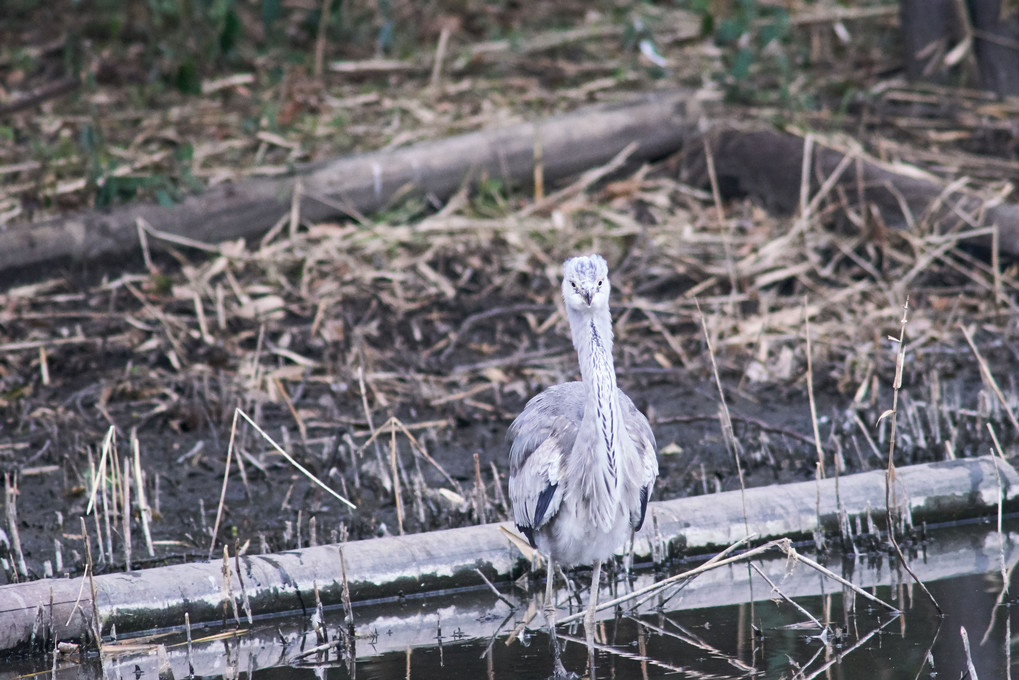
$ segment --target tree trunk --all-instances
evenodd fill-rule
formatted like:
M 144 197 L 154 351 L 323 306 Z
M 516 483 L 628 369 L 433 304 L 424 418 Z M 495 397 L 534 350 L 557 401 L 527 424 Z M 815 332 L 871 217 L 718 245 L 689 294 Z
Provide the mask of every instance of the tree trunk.
M 1019 11 L 1003 15 L 1003 1 L 997 0 L 900 0 L 900 23 L 902 27 L 906 73 L 911 80 L 924 80 L 941 84 L 958 83 L 991 91 L 1003 96 L 1019 96 Z M 953 53 L 958 46 L 961 51 Z

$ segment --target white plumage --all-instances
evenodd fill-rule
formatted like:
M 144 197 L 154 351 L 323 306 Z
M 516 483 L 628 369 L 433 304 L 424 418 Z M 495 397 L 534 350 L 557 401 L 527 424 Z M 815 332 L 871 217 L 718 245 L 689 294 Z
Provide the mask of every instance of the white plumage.
M 587 636 L 591 639 L 601 562 L 611 556 L 643 522 L 648 500 L 658 473 L 657 446 L 648 420 L 617 386 L 612 355 L 613 339 L 609 302 L 610 290 L 607 262 L 598 254 L 565 261 L 562 292 L 574 346 L 578 353 L 582 381 L 553 386 L 531 399 L 509 428 L 510 469 L 509 492 L 516 524 L 533 546 L 550 558 L 545 606 L 556 655 L 556 675 L 564 673 L 555 642 L 553 588 L 553 563 L 569 565 L 593 563 L 591 603 L 586 620 Z

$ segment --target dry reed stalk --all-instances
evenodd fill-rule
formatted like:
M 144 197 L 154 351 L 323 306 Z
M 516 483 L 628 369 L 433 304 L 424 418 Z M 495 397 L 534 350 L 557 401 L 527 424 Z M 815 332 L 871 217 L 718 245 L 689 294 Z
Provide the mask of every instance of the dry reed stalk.
M 877 445 L 874 441 L 870 434 L 869 429 L 863 422 L 858 413 L 854 411 L 853 414 L 853 420 L 864 437 L 874 455 L 881 461 L 884 457 Z
M 799 214 L 794 227 L 796 231 L 802 230 L 804 226 L 810 223 L 812 211 L 812 207 L 809 202 L 811 177 L 811 167 L 813 160 L 814 133 L 808 132 L 804 138 L 801 165 L 799 200 Z
M 723 438 L 735 463 L 740 487 L 745 532 L 747 536 L 751 535 L 746 505 L 744 480 L 741 462 L 739 456 L 740 448 L 732 427 L 732 422 L 719 374 L 713 346 L 705 319 L 698 306 L 698 313 L 701 326 L 712 368 L 714 380 L 719 393 L 720 406 L 719 417 L 722 428 Z
M 662 637 L 674 639 L 690 646 L 702 653 L 709 655 L 713 658 L 722 659 L 742 674 L 755 675 L 761 671 L 754 666 L 746 663 L 734 655 L 727 653 L 708 643 L 671 619 L 665 619 L 675 628 L 679 631 L 671 630 L 644 620 L 633 618 L 638 625 L 638 649 L 640 649 L 640 642 L 645 636 L 641 633 L 653 632 Z M 690 671 L 689 667 L 680 669 L 680 674 L 686 674 Z M 656 663 L 650 656 L 645 663 L 647 663 Z M 645 652 L 640 652 L 643 657 Z M 648 676 L 644 675 L 645 680 Z
M 358 381 L 360 389 L 361 403 L 364 415 L 371 435 L 369 441 L 373 443 L 379 470 L 382 474 L 386 467 L 381 449 L 379 444 L 376 440 L 377 433 L 381 430 L 376 430 L 373 423 L 371 410 L 368 403 L 366 383 L 364 376 L 363 366 L 359 365 L 357 372 Z M 384 486 L 389 486 L 395 483 L 384 478 L 382 480 Z M 366 445 L 362 445 L 358 450 L 361 455 Z
M 900 610 L 872 595 L 858 586 L 824 567 L 815 561 L 797 552 L 789 541 L 784 541 L 777 546 L 790 557 L 795 560 L 801 562 L 850 589 L 855 593 L 876 604 L 879 604 L 898 614 Z
M 818 653 L 825 652 L 825 662 L 816 669 L 812 671 L 810 675 L 805 675 L 806 664 L 802 667 L 797 677 L 803 680 L 813 680 L 819 677 L 830 677 L 831 668 L 839 663 L 850 654 L 865 647 L 873 638 L 893 623 L 900 620 L 900 617 L 891 617 L 872 630 L 860 637 L 851 645 L 839 649 L 837 654 L 826 653 L 830 649 L 828 645 L 823 645 Z M 820 657 L 816 654 L 815 659 Z
M 502 510 L 502 517 L 506 517 L 509 510 L 509 506 L 502 487 L 501 476 L 496 466 L 495 461 L 490 461 L 490 465 L 495 493 L 495 501 Z
M 202 301 L 197 291 L 195 291 L 192 297 L 193 305 L 198 326 L 199 334 L 203 342 L 208 346 L 212 346 L 216 343 L 209 331 L 207 319 L 206 318 Z
M 519 218 L 526 218 L 538 214 L 543 214 L 563 202 L 582 193 L 594 184 L 624 166 L 630 156 L 637 150 L 639 145 L 635 142 L 631 142 L 619 152 L 608 162 L 601 166 L 585 171 L 580 178 L 567 186 L 522 209 L 515 214 Z
M 238 545 L 239 541 L 235 537 L 234 546 L 235 550 L 234 555 L 235 570 L 238 578 L 243 608 L 249 625 L 253 625 L 253 616 L 250 601 L 244 581 L 244 577 L 240 562 L 240 557 L 242 553 L 246 548 L 247 544 L 243 548 Z
M 329 643 L 328 632 L 325 626 L 325 619 L 324 610 L 317 582 L 317 580 L 313 580 L 313 591 L 315 603 L 315 611 L 312 620 L 312 624 L 317 640 L 320 645 Z
M 124 551 L 125 571 L 131 571 L 132 544 L 131 527 L 131 519 L 132 515 L 130 510 L 131 492 L 130 460 L 126 455 L 123 460 L 123 464 L 121 469 L 125 472 L 122 478 L 122 496 L 121 509 L 122 531 L 121 533 Z
M 821 478 L 825 477 L 824 451 L 821 445 L 813 384 L 813 369 L 810 321 L 807 309 L 807 302 L 805 297 L 803 303 L 803 318 L 806 346 L 807 378 L 807 390 L 815 450 L 817 455 L 818 467 Z
M 209 528 L 207 524 L 206 511 L 204 500 L 204 497 L 199 497 L 198 501 L 199 509 L 199 513 L 200 529 L 203 534 L 210 534 Z
M 964 651 L 969 680 L 978 680 L 978 676 L 972 659 L 968 635 L 965 626 L 960 626 L 960 635 L 962 640 Z
M 1006 566 L 1003 527 L 1003 503 L 1005 496 L 1001 475 L 998 469 L 997 459 L 995 459 L 994 469 L 999 491 L 997 514 L 997 531 L 999 547 L 999 570 L 1002 580 L 1002 586 L 1000 590 L 987 627 L 980 643 L 982 647 L 987 641 L 995 625 L 998 613 L 1008 594 L 1010 581 L 1010 572 L 1017 568 L 1015 563 L 1010 569 Z M 993 445 L 990 449 L 990 454 L 992 458 L 996 455 L 1000 458 L 1003 464 L 1008 465 L 996 433 L 991 423 L 986 423 Z
M 338 500 L 342 502 L 352 509 L 356 509 L 356 505 L 334 491 L 322 482 L 296 460 L 273 440 L 264 430 L 242 410 L 237 409 L 236 413 L 251 425 L 260 436 L 275 450 L 310 480 Z
M 737 266 L 733 259 L 731 241 L 732 237 L 731 226 L 727 226 L 714 160 L 714 155 L 707 136 L 703 136 L 703 143 L 707 172 L 711 188 L 711 193 L 714 204 L 716 221 L 721 234 L 722 249 L 725 267 L 729 282 L 729 315 L 734 317 L 737 313 L 735 299 L 738 293 Z
M 224 625 L 228 614 L 228 602 L 236 625 L 240 626 L 240 622 L 239 613 L 233 587 L 232 570 L 230 566 L 229 553 L 228 547 L 224 544 L 222 554 L 222 571 L 223 581 L 222 585 L 223 591 L 223 619 Z
M 185 611 L 185 619 L 184 623 L 186 632 L 186 659 L 189 670 L 189 677 L 193 677 L 195 673 L 193 661 L 193 650 L 192 633 L 189 613 Z
M 641 311 L 646 316 L 653 331 L 661 335 L 669 347 L 677 357 L 683 366 L 689 366 L 691 362 L 689 355 L 682 346 L 681 342 L 671 333 L 668 330 L 653 311 L 646 306 L 641 306 L 639 302 L 633 305 Z
M 652 563 L 658 566 L 664 563 L 667 553 L 667 547 L 666 542 L 660 530 L 659 517 L 657 510 L 651 509 L 652 538 L 648 540 L 650 543 Z M 631 538 L 631 549 L 630 562 L 632 565 L 634 542 Z
M 497 588 L 493 585 L 480 569 L 476 568 L 474 570 L 493 593 L 495 597 L 509 606 L 511 610 L 515 610 L 516 606 L 509 600 L 499 592 Z
M 19 493 L 16 473 L 12 479 L 11 473 L 4 473 L 5 509 L 8 531 L 10 538 L 10 547 L 13 552 L 14 565 L 17 573 L 23 581 L 28 575 L 27 565 L 24 557 L 19 530 L 17 507 L 17 497 Z
M 102 525 L 105 530 L 105 534 L 101 534 L 99 538 L 105 537 L 104 553 L 106 559 L 111 566 L 114 562 L 113 537 L 113 529 L 116 520 L 111 519 L 112 509 L 111 493 L 108 491 L 108 487 L 113 485 L 115 478 L 113 470 L 114 466 L 110 463 L 110 485 L 106 483 L 105 477 L 99 478 L 100 490 L 100 500 L 102 507 Z M 114 440 L 110 439 L 111 443 L 109 451 L 104 452 L 104 456 L 112 460 L 117 459 Z M 100 518 L 97 512 L 97 523 Z
M 652 597 L 658 596 L 664 589 L 679 582 L 688 580 L 703 572 L 763 553 L 775 547 L 778 541 L 772 541 L 732 557 L 724 557 L 753 538 L 751 535 L 737 541 L 718 554 L 714 556 L 702 565 L 623 595 L 611 600 L 597 602 L 597 611 L 611 608 L 628 601 L 648 595 Z M 557 618 L 557 625 L 579 620 L 585 612 L 579 612 L 561 620 Z M 639 606 L 648 600 L 645 598 L 638 601 L 634 606 Z
M 100 516 L 97 511 L 93 516 L 96 532 L 97 549 L 98 549 L 100 561 L 106 563 L 106 556 L 104 548 L 103 539 L 102 526 Z
M 145 219 L 138 217 L 135 222 L 136 230 L 139 242 L 139 246 L 143 257 L 143 261 L 146 271 L 151 273 L 156 271 L 152 259 L 145 227 L 147 223 Z
M 302 443 L 306 448 L 308 443 L 307 427 L 294 405 L 287 391 L 279 379 L 274 378 L 273 381 L 277 388 L 278 393 L 283 400 L 295 421 L 298 427 Z
M 982 381 L 993 390 L 993 392 L 1008 416 L 1009 421 L 1018 433 L 1019 431 L 1019 421 L 1004 396 L 988 365 L 973 340 L 971 330 L 960 324 L 958 325 L 977 360 L 980 370 Z
M 400 487 L 400 479 L 397 460 L 396 433 L 395 419 L 391 418 L 389 422 L 390 426 L 390 460 L 392 479 L 392 486 L 397 516 L 399 535 L 404 535 L 403 516 L 402 497 Z
M 352 608 L 343 547 L 338 547 L 339 552 L 342 584 L 341 597 L 344 613 L 344 620 L 346 624 L 346 630 L 347 634 L 345 638 L 347 645 L 348 658 L 352 660 L 356 658 L 355 649 L 355 637 L 354 620 L 352 612 Z
M 892 408 L 882 413 L 878 420 L 879 424 L 886 417 L 890 418 L 891 428 L 889 439 L 888 464 L 885 482 L 885 513 L 888 539 L 895 550 L 900 563 L 930 600 L 939 614 L 943 614 L 943 611 L 931 592 L 915 573 L 907 561 L 895 536 L 896 531 L 892 517 L 897 501 L 893 500 L 896 494 L 894 457 L 896 442 L 896 431 L 899 395 L 901 389 L 905 358 L 905 329 L 908 322 L 909 298 L 907 297 L 903 307 L 902 317 L 900 321 L 900 332 L 898 338 L 888 338 L 898 344 L 898 350 L 896 354 L 895 371 L 893 383 L 893 401 Z
M 991 268 L 993 276 L 994 295 L 995 307 L 998 308 L 1006 299 L 1002 290 L 1002 280 L 1000 258 L 1000 229 L 999 225 L 996 221 L 992 226 L 991 255 Z
M 442 74 L 450 36 L 452 32 L 449 24 L 442 26 L 436 48 L 428 87 L 437 94 L 441 84 Z
M 150 526 L 152 519 L 152 510 L 147 502 L 140 459 L 140 447 L 136 428 L 132 428 L 130 435 L 130 444 L 133 455 L 135 482 L 137 490 L 137 501 L 144 539 L 149 558 L 155 556 L 151 535 Z
M 826 545 L 821 515 L 821 485 L 823 470 L 819 464 L 815 466 L 814 476 L 815 482 L 815 508 L 816 526 L 813 533 L 815 548 L 819 554 L 825 552 Z
M 225 503 L 226 492 L 229 479 L 229 472 L 236 438 L 237 424 L 237 420 L 240 410 L 238 409 L 234 411 L 234 416 L 232 421 L 223 478 L 219 500 L 217 506 L 217 511 L 209 546 L 208 557 L 211 560 Z M 204 518 L 204 511 L 202 514 Z
M 807 610 L 782 592 L 780 588 L 753 562 L 748 562 L 751 569 L 764 579 L 772 589 L 772 592 L 776 593 L 784 600 L 790 604 L 820 630 L 825 630 L 827 626 L 823 624 Z
M 122 502 L 124 495 L 124 478 L 121 467 L 121 459 L 114 448 L 111 460 L 112 482 L 110 486 L 110 493 L 111 503 L 110 516 L 114 530 L 109 535 L 111 541 L 109 545 L 111 557 L 113 554 L 112 538 L 116 533 L 124 543 L 126 512 L 122 511 Z M 111 558 L 111 566 L 113 562 Z
M 1001 562 L 1001 573 L 1004 581 L 1003 586 L 1006 593 L 1008 588 L 1008 582 L 1005 578 L 1004 539 L 1002 523 L 1003 517 L 1003 503 L 1005 496 L 1005 489 L 1003 488 L 1002 481 L 997 462 L 995 462 L 994 468 L 999 490 L 999 494 L 997 510 L 997 531 L 999 539 L 999 554 Z M 1007 466 L 1007 461 L 1003 452 L 995 430 L 991 423 L 986 424 L 994 446 L 990 451 L 992 458 L 996 452 L 1002 463 Z
M 50 375 L 48 357 L 48 353 L 45 346 L 40 346 L 38 354 L 39 360 L 40 380 L 44 386 L 50 386 Z
M 80 518 L 86 553 L 86 565 L 85 574 L 83 578 L 83 585 L 86 577 L 89 584 L 91 597 L 91 619 L 88 627 L 94 639 L 95 646 L 95 650 L 98 654 L 101 662 L 103 659 L 103 651 L 101 627 L 101 621 L 99 617 L 95 585 L 93 576 L 94 572 L 94 567 L 92 559 L 90 543 L 88 535 L 86 523 L 84 518 Z
M 388 428 L 392 430 L 397 427 L 407 438 L 412 446 L 412 450 L 416 452 L 428 462 L 451 484 L 458 495 L 464 495 L 460 484 L 445 469 L 441 464 L 432 457 L 418 440 L 402 422 L 397 417 L 391 417 L 377 430 L 373 430 L 371 436 L 359 447 L 362 452 L 368 445 L 376 442 L 379 434 Z
M 485 486 L 481 473 L 480 462 L 478 453 L 474 453 L 473 458 L 474 462 L 475 482 L 474 502 L 476 515 L 480 524 L 487 524 L 486 511 L 488 503 Z
M 289 227 L 289 238 L 293 240 L 296 236 L 300 224 L 300 212 L 301 200 L 303 193 L 303 183 L 301 177 L 297 176 L 295 179 L 292 193 L 288 225 Z
M 1011 667 L 1012 669 L 1011 658 L 1011 643 L 1012 639 L 1011 632 L 1011 621 L 1010 617 L 1006 617 L 1005 623 L 1004 640 L 1004 656 L 1006 672 L 1006 680 L 1012 680 Z
M 418 473 L 413 477 L 414 492 L 413 499 L 415 512 L 417 516 L 420 525 L 425 526 L 427 521 L 426 510 L 424 500 L 424 494 L 426 487 L 423 477 Z
M 115 434 L 115 429 L 112 425 L 107 431 L 101 446 L 101 455 L 98 470 L 95 468 L 90 456 L 90 478 L 92 482 L 92 488 L 90 492 L 85 514 L 90 514 L 95 506 L 95 500 L 98 492 L 106 473 L 106 461 L 112 444 L 112 440 Z

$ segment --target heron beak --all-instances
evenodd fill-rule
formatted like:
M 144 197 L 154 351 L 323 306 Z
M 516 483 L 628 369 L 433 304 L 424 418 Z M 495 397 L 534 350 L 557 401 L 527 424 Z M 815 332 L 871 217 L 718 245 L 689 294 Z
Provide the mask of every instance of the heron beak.
M 594 291 L 589 289 L 584 289 L 581 294 L 587 306 L 591 306 L 594 294 Z

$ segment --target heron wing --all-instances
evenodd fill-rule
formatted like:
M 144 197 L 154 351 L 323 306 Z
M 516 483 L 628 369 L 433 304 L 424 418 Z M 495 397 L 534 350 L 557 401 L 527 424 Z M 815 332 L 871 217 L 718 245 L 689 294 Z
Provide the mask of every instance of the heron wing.
M 572 450 L 583 415 L 583 386 L 579 381 L 552 386 L 531 399 L 511 425 L 507 434 L 510 462 L 509 492 L 515 523 L 533 545 L 533 532 L 549 521 L 557 512 L 562 501 L 563 491 L 559 484 L 563 474 L 563 462 L 565 454 Z
M 631 524 L 635 532 L 639 531 L 643 524 L 648 503 L 659 471 L 657 454 L 658 448 L 651 426 L 646 416 L 639 411 L 634 403 L 624 392 L 619 390 L 620 400 L 624 414 L 624 421 L 628 435 L 638 455 L 638 468 L 637 472 L 640 476 L 640 490 L 639 497 L 631 507 Z

